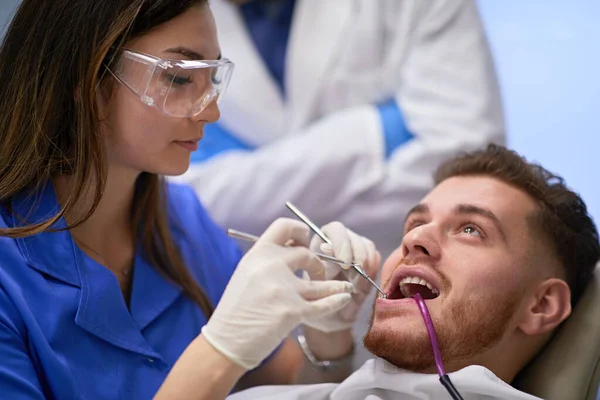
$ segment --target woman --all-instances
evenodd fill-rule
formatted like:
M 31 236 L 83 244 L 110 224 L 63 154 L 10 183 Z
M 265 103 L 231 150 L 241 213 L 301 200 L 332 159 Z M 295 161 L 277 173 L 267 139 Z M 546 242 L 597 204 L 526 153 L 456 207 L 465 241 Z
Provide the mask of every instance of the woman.
M 219 119 L 217 102 L 229 80 L 233 64 L 221 58 L 212 15 L 205 0 L 118 0 L 105 7 L 85 0 L 24 0 L 7 32 L 0 53 L 0 199 L 0 393 L 9 398 L 148 398 L 154 395 L 164 398 L 216 398 L 224 396 L 247 370 L 254 369 L 285 340 L 290 331 L 300 322 L 310 326 L 309 347 L 319 343 L 321 357 L 338 358 L 349 351 L 347 326 L 338 324 L 351 299 L 347 282 L 299 280 L 292 271 L 305 268 L 313 279 L 323 279 L 325 267 L 308 249 L 308 230 L 294 220 L 276 221 L 243 260 L 236 246 L 211 221 L 191 191 L 182 186 L 165 186 L 161 175 L 183 174 L 202 135 L 204 125 Z M 327 227 L 336 256 L 364 262 L 371 273 L 380 260 L 371 243 L 336 224 Z M 246 378 L 257 382 L 286 383 L 298 374 L 297 349 L 285 342 L 271 359 Z M 296 247 L 285 247 L 291 239 Z

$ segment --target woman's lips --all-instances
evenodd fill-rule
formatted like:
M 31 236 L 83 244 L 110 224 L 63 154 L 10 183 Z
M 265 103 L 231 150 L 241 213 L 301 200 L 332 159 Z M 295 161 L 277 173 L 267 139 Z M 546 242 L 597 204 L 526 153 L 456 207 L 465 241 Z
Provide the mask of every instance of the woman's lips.
M 175 141 L 175 143 L 179 145 L 192 152 L 197 150 L 198 148 L 198 141 Z

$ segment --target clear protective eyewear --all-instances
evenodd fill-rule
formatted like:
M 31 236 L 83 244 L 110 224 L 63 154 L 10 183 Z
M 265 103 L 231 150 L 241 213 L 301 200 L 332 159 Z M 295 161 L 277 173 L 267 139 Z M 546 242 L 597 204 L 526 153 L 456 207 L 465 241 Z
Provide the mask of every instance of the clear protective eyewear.
M 127 50 L 123 50 L 114 66 L 108 69 L 115 78 L 130 90 L 146 104 L 170 116 L 187 118 L 196 116 L 214 101 L 219 101 L 225 92 L 233 71 L 234 64 L 227 59 L 215 60 L 184 60 L 164 59 L 143 53 Z

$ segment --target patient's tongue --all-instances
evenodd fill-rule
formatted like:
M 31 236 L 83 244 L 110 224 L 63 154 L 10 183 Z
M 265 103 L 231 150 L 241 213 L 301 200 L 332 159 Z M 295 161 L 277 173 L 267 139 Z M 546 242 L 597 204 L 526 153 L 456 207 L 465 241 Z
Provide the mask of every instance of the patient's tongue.
M 432 291 L 428 287 L 418 284 L 412 284 L 406 283 L 401 285 L 401 290 L 403 295 L 407 298 L 412 297 L 418 293 L 425 299 L 432 299 L 436 297 Z

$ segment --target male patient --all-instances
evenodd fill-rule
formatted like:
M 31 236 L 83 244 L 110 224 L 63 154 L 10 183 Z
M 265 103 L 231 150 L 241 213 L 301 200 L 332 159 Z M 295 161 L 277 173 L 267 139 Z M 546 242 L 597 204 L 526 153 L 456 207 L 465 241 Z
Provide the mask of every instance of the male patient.
M 509 385 L 518 373 L 547 343 L 556 329 L 570 314 L 592 276 L 594 267 L 600 256 L 598 232 L 580 197 L 567 189 L 561 179 L 538 166 L 528 163 L 516 154 L 501 147 L 491 146 L 485 150 L 458 157 L 441 166 L 435 176 L 436 186 L 406 217 L 403 242 L 385 263 L 382 270 L 382 283 L 389 298 L 376 300 L 370 329 L 364 340 L 365 345 L 376 357 L 340 384 L 329 384 L 280 387 L 259 387 L 233 395 L 231 399 L 333 400 L 384 399 L 442 399 L 450 397 L 438 380 L 432 350 L 423 319 L 412 296 L 418 292 L 425 300 L 434 324 L 445 368 L 458 392 L 465 398 L 508 399 L 535 399 Z

